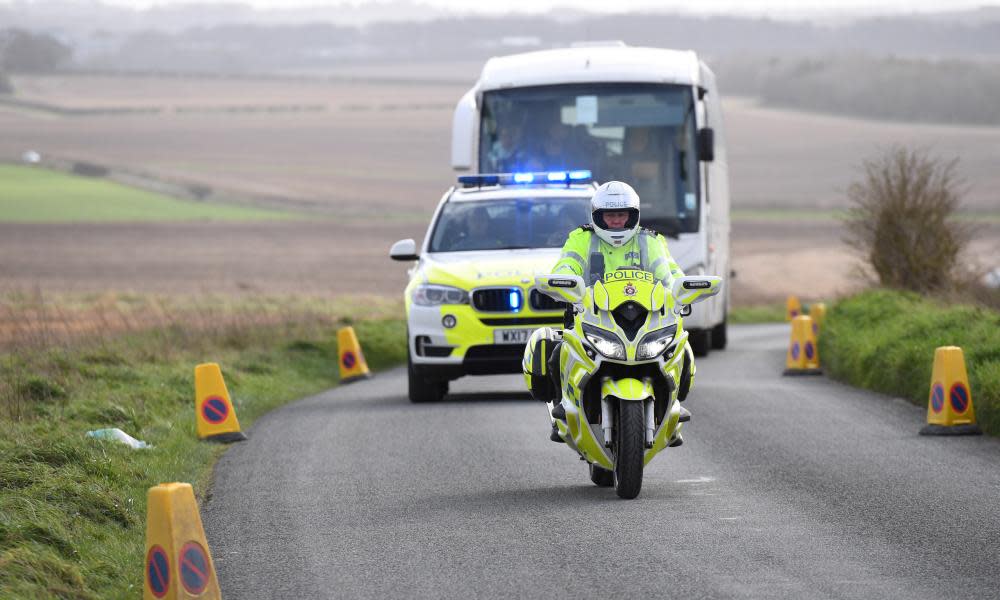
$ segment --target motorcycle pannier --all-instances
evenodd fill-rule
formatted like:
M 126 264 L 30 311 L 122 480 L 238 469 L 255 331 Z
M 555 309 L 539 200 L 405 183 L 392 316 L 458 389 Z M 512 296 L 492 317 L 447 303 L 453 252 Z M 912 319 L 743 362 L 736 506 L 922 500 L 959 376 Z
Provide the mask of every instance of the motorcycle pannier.
M 526 345 L 523 363 L 524 373 L 529 382 L 529 387 L 533 397 L 537 400 L 543 402 L 549 402 L 555 399 L 557 391 L 549 374 L 548 359 L 553 349 L 561 340 L 560 332 L 548 327 L 537 329 L 531 336 Z

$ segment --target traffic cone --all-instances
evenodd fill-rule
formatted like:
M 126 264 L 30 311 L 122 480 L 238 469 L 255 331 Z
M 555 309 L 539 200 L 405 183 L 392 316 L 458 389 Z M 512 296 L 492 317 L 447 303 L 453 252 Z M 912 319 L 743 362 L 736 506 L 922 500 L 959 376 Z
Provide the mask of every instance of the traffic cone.
M 808 314 L 813 319 L 813 329 L 814 333 L 818 339 L 826 313 L 826 304 L 821 302 L 811 303 L 809 307 Z
M 191 485 L 187 483 L 167 483 L 151 487 L 148 492 L 145 565 L 143 600 L 182 599 L 196 598 L 221 600 L 221 594 L 214 566 L 205 536 L 202 523 Z
M 921 429 L 920 435 L 979 435 L 983 433 L 977 425 L 962 348 L 953 346 L 937 347 L 935 352 L 927 416 L 927 425 Z
M 195 367 L 195 407 L 198 438 L 210 441 L 226 443 L 246 440 L 247 436 L 242 432 L 219 366 L 215 363 L 205 363 Z
M 796 317 L 802 315 L 802 307 L 800 301 L 797 296 L 789 295 L 786 301 L 786 321 L 791 321 Z
M 786 369 L 783 375 L 817 375 L 823 373 L 819 366 L 819 359 L 818 348 L 811 318 L 805 314 L 793 318 L 788 352 L 786 358 Z
M 349 326 L 339 329 L 338 334 L 338 346 L 341 383 L 347 383 L 372 377 L 367 365 L 353 327 Z

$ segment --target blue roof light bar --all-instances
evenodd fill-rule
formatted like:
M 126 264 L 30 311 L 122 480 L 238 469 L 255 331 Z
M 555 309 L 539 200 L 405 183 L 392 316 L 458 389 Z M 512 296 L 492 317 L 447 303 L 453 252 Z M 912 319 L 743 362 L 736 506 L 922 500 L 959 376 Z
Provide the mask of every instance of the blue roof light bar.
M 567 186 L 574 184 L 585 184 L 592 181 L 592 171 L 583 169 L 576 170 L 543 172 L 526 172 L 487 174 L 464 175 L 458 176 L 458 183 L 465 187 L 478 187 L 504 185 L 540 185 L 563 184 Z

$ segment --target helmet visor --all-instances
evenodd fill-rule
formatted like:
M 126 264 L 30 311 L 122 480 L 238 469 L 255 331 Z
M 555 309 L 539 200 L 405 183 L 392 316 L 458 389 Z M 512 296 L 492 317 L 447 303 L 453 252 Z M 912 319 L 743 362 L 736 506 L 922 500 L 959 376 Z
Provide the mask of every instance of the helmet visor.
M 593 219 L 595 226 L 608 231 L 627 231 L 635 228 L 639 221 L 639 210 L 634 208 L 622 209 L 624 208 L 615 208 L 613 209 L 600 209 L 593 212 Z M 621 225 L 623 216 L 627 215 L 623 225 Z

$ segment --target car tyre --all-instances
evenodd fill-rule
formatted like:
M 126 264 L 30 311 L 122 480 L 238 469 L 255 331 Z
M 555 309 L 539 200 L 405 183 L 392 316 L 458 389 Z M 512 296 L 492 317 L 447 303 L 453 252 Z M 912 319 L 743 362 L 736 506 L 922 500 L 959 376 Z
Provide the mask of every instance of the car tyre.
M 408 353 L 407 359 L 408 375 L 408 395 L 411 403 L 429 403 L 441 401 L 448 391 L 448 381 L 429 380 L 415 372 L 412 362 Z
M 707 355 L 712 345 L 712 329 L 697 329 L 695 330 L 690 330 L 688 342 L 695 356 L 702 357 Z
M 722 350 L 726 348 L 727 342 L 727 321 L 725 318 L 722 322 L 714 327 L 711 331 L 711 348 L 717 350 Z

